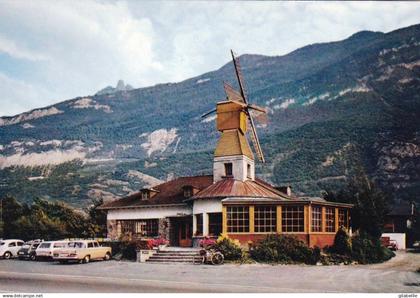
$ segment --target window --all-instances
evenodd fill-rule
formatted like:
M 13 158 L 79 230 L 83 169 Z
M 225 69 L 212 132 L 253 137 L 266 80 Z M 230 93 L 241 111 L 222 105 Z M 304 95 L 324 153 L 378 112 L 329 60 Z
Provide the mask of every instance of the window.
M 140 236 L 151 237 L 158 236 L 159 223 L 158 219 L 146 219 L 142 220 L 125 220 L 119 221 L 119 223 L 121 227 L 121 233 L 124 234 L 135 234 L 136 236 Z
M 304 207 L 302 206 L 285 206 L 283 207 L 282 208 L 282 231 L 285 232 L 304 232 Z
M 135 224 L 135 233 L 142 236 L 157 236 L 158 234 L 158 219 L 146 219 L 148 220 L 136 221 Z
M 276 232 L 276 206 L 256 206 L 254 210 L 254 224 L 255 232 Z
M 19 241 L 18 243 L 17 241 L 17 246 L 23 246 L 24 242 Z
M 10 242 L 12 243 L 9 243 L 8 247 L 15 247 L 16 245 L 16 243 L 14 242 Z
M 233 174 L 233 167 L 232 163 L 226 163 L 224 164 L 225 170 L 225 176 L 232 176 Z
M 321 232 L 322 230 L 322 208 L 319 206 L 312 206 L 312 221 L 311 226 L 312 232 Z
M 94 247 L 100 247 L 98 242 L 94 242 L 93 245 L 94 243 Z
M 209 218 L 209 234 L 215 236 L 219 236 L 222 232 L 222 213 L 210 213 L 208 214 Z
M 195 234 L 198 235 L 202 235 L 203 233 L 203 214 L 197 214 L 195 215 L 196 217 L 196 222 L 197 224 Z
M 326 210 L 326 232 L 335 232 L 335 208 L 329 207 L 327 207 Z
M 247 164 L 247 178 L 251 178 L 252 177 L 251 174 L 251 165 L 249 164 Z
M 94 247 L 93 242 L 88 242 L 88 248 L 93 248 Z
M 348 214 L 346 209 L 339 209 L 338 218 L 338 223 L 339 227 L 344 226 L 342 227 L 348 228 Z
M 243 232 L 249 232 L 249 207 L 245 206 L 236 206 L 234 207 L 227 207 L 227 228 L 228 232 L 232 233 Z
M 55 243 L 53 244 L 53 248 L 64 248 L 66 247 L 66 243 L 64 242 L 58 242 L 60 243 Z
M 148 200 L 150 198 L 150 194 L 148 190 L 142 190 L 141 197 L 142 200 Z
M 193 193 L 192 189 L 193 188 L 189 186 L 185 186 L 184 189 L 184 197 L 188 198 L 192 196 Z
M 52 243 L 41 243 L 39 247 L 40 248 L 50 248 L 51 244 Z

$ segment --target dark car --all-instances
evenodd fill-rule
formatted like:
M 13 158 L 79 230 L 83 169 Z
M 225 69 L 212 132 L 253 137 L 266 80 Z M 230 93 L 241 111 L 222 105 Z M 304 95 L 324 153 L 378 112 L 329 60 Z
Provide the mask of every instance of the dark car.
M 22 260 L 25 259 L 36 260 L 36 255 L 35 251 L 41 242 L 41 240 L 33 240 L 35 241 L 30 241 L 26 242 L 18 252 L 17 254 L 18 258 Z

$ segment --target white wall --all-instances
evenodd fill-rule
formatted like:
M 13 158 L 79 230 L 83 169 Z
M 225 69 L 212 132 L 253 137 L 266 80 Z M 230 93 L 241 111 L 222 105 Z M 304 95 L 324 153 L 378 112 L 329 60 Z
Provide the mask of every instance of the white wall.
M 384 233 L 383 232 L 382 237 L 388 237 L 391 239 L 389 240 L 394 240 L 397 242 L 398 248 L 399 249 L 406 249 L 406 234 L 404 233 Z
M 232 156 L 214 157 L 213 169 L 214 181 L 215 182 L 222 180 L 222 176 L 225 176 L 225 170 L 224 163 L 231 162 L 233 167 L 233 178 L 239 180 L 244 181 L 248 179 L 255 180 L 255 168 L 254 161 L 247 157 L 243 155 L 236 155 Z M 249 179 L 247 176 L 247 166 L 249 163 L 251 166 L 251 175 Z
M 193 204 L 193 214 L 208 213 L 222 212 L 222 204 L 220 199 L 198 199 L 200 200 L 195 200 Z
M 155 219 L 159 218 L 172 217 L 184 215 L 192 215 L 192 209 L 187 206 L 172 206 L 170 207 L 155 207 L 147 208 L 125 209 L 118 209 L 112 210 L 114 209 L 109 210 L 107 214 L 107 220 L 142 219 Z

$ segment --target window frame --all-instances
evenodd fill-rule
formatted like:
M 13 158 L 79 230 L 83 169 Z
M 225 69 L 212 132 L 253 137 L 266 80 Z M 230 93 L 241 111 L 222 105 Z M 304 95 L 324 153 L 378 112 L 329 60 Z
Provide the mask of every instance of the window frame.
M 348 210 L 344 208 L 339 208 L 338 211 L 338 225 L 339 227 L 343 226 L 344 228 L 348 229 L 349 225 L 348 214 Z M 340 214 L 343 213 L 345 214 Z
M 330 233 L 334 233 L 336 232 L 335 225 L 335 207 L 325 207 L 325 232 Z
M 322 206 L 314 205 L 315 206 L 311 206 L 311 232 L 315 232 L 316 233 L 321 232 L 323 231 L 322 222 Z M 316 230 L 315 228 L 316 226 Z
M 302 205 L 293 205 L 289 206 L 282 206 L 282 232 L 285 233 L 305 233 L 305 217 L 304 206 Z
M 225 177 L 232 177 L 233 175 L 233 163 L 231 162 L 227 162 L 229 163 L 224 163 Z
M 277 229 L 277 206 L 273 205 L 256 205 L 254 208 L 254 233 L 276 233 Z
M 227 206 L 226 210 L 227 216 L 227 232 L 230 233 L 234 234 L 239 233 L 250 233 L 250 210 L 249 206 Z

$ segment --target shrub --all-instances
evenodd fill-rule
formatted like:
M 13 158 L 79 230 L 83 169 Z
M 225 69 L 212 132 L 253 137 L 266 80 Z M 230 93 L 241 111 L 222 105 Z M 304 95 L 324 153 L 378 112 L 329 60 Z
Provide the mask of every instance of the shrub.
M 385 261 L 395 256 L 393 252 L 387 248 L 383 247 L 379 239 L 372 238 L 365 234 L 357 236 L 352 239 L 352 258 L 358 262 L 362 264 L 377 263 Z
M 351 240 L 345 228 L 341 227 L 337 232 L 335 236 L 333 246 L 329 248 L 330 251 L 334 253 L 342 255 L 347 256 L 351 255 L 352 249 Z
M 297 263 L 316 264 L 320 259 L 320 249 L 318 248 L 311 249 L 302 241 L 292 236 L 269 235 L 258 244 L 252 247 L 250 251 L 251 257 L 257 261 L 264 262 L 289 263 Z
M 244 255 L 244 253 L 238 241 L 237 240 L 233 240 L 229 238 L 225 235 L 221 235 L 216 241 L 215 245 L 214 243 L 214 248 L 220 251 L 224 256 L 225 260 L 237 261 L 242 259 Z

